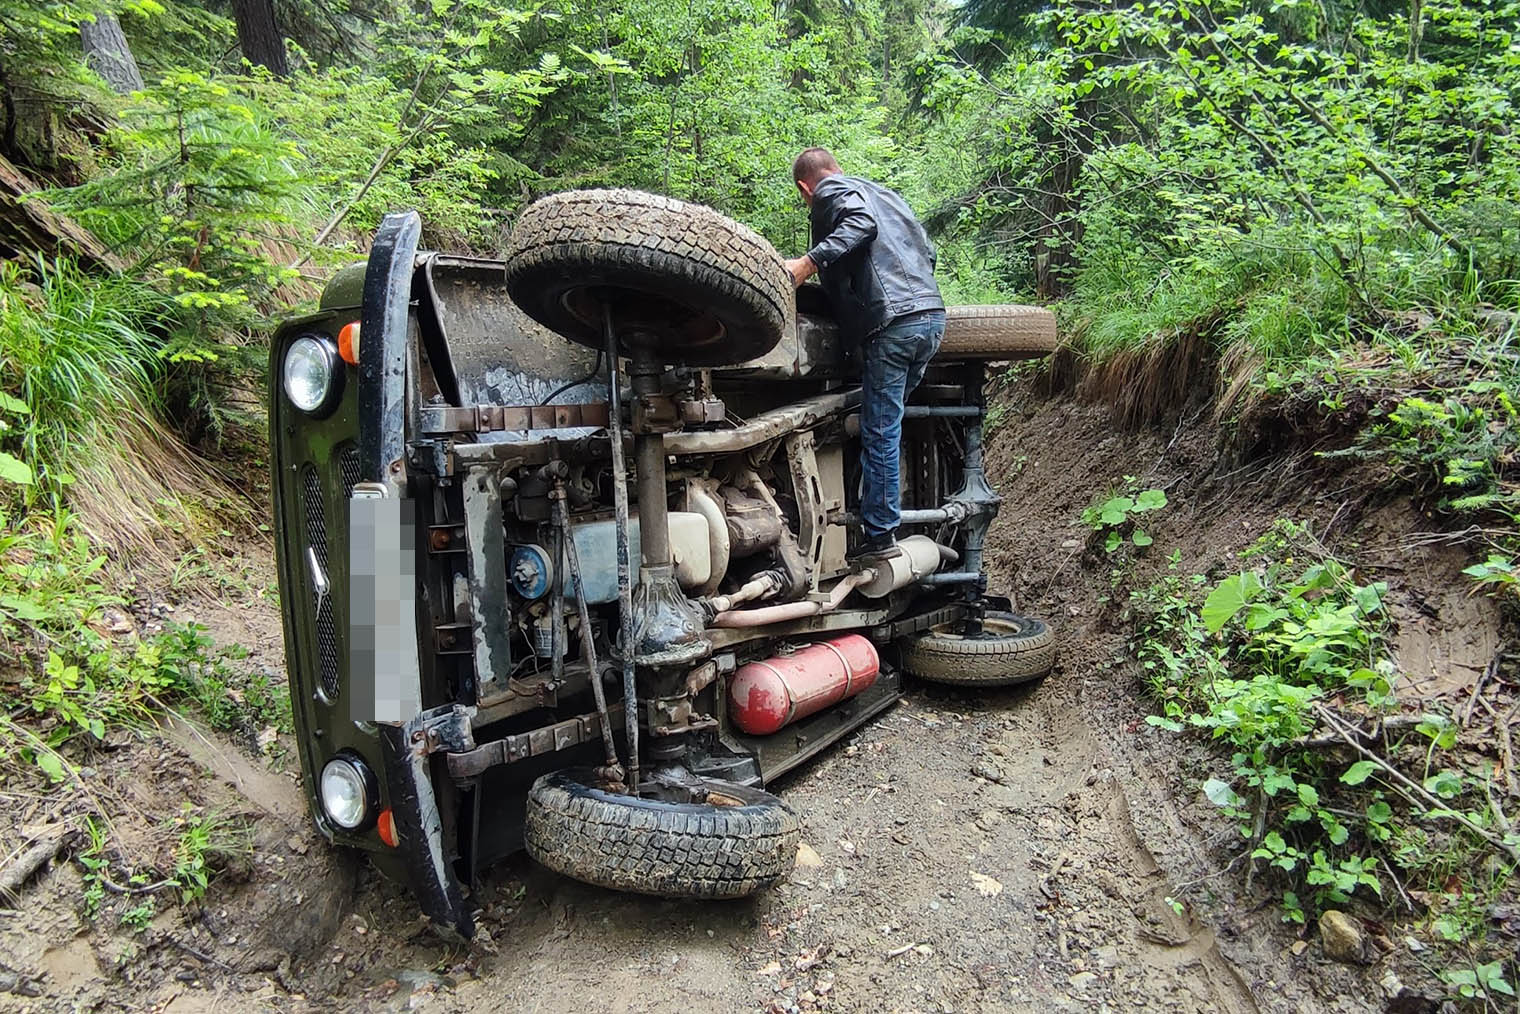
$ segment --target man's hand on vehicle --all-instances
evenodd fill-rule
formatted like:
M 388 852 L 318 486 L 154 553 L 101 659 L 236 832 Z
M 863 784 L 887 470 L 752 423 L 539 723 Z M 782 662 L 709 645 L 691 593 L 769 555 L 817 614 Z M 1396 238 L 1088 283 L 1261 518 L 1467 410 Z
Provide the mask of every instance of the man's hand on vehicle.
M 810 277 L 818 271 L 817 267 L 809 256 L 805 255 L 798 258 L 789 259 L 785 260 L 785 266 L 794 279 L 794 286 L 800 287 Z

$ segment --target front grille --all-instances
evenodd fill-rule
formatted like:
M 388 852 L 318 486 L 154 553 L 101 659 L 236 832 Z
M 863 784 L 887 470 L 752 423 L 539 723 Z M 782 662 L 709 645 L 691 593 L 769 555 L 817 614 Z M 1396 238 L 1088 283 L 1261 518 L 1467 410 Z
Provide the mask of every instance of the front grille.
M 336 624 L 331 598 L 329 594 L 316 603 L 316 627 L 320 685 L 323 697 L 330 702 L 336 700 L 339 692 L 339 668 L 340 658 Z M 329 563 L 326 511 L 320 479 L 314 467 L 307 465 L 302 470 L 303 503 L 306 525 L 306 543 L 314 552 L 318 563 L 331 582 Z
M 347 500 L 352 494 L 353 487 L 360 481 L 360 461 L 359 452 L 356 444 L 351 442 L 341 445 L 338 457 L 341 474 L 344 487 L 344 495 Z

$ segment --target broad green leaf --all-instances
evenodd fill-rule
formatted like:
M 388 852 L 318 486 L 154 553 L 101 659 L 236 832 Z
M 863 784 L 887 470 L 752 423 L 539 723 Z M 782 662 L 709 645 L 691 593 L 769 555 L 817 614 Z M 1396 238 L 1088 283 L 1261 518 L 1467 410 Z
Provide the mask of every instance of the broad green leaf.
M 1164 491 L 1159 489 L 1150 489 L 1139 493 L 1134 502 L 1133 508 L 1135 512 L 1155 510 L 1166 506 L 1168 502 Z
M 57 754 L 51 751 L 40 751 L 35 756 L 36 765 L 55 783 L 65 780 L 65 772 L 62 763 Z
M 1283 609 L 1262 603 L 1251 603 L 1247 609 L 1244 623 L 1247 630 L 1255 632 L 1263 630 L 1288 617 L 1289 613 Z
M 1436 746 L 1442 749 L 1449 749 L 1454 746 L 1457 738 L 1457 730 L 1455 724 L 1445 716 L 1437 713 L 1428 712 L 1421 715 L 1421 721 L 1416 727 L 1416 731 L 1432 740 Z
M 30 466 L 6 452 L 0 452 L 0 481 L 21 485 L 32 485 L 34 481 L 33 473 Z
M 30 407 L 25 401 L 4 392 L 0 392 L 0 411 L 23 415 L 30 414 Z
M 1260 580 L 1254 572 L 1247 571 L 1225 579 L 1206 599 L 1200 614 L 1208 631 L 1215 634 L 1255 597 L 1263 589 Z
M 1353 764 L 1341 777 L 1341 782 L 1350 785 L 1358 785 L 1362 783 L 1377 769 L 1377 765 L 1369 760 L 1362 760 Z
M 1131 536 L 1132 543 L 1137 547 L 1146 547 L 1152 545 L 1154 540 L 1151 536 L 1142 530 L 1136 528 Z
M 1279 772 L 1273 772 L 1264 777 L 1262 783 L 1263 791 L 1270 796 L 1274 796 L 1283 789 L 1293 790 L 1296 784 L 1291 774 Z
M 1099 509 L 1099 520 L 1103 525 L 1112 526 L 1122 524 L 1125 520 L 1127 513 L 1134 505 L 1134 501 L 1127 497 L 1115 497 L 1104 503 Z
M 1477 969 L 1478 974 L 1488 989 L 1509 996 L 1515 996 L 1515 991 L 1503 976 L 1502 966 L 1500 962 L 1480 963 Z
M 1449 770 L 1442 770 L 1424 780 L 1424 789 L 1444 799 L 1449 799 L 1460 795 L 1462 788 L 1462 782 L 1460 776 Z
M 1232 788 L 1228 783 L 1218 779 L 1211 778 L 1203 784 L 1203 790 L 1206 797 L 1217 806 L 1223 807 L 1243 805 L 1244 801 Z
M 48 615 L 47 611 L 31 599 L 15 595 L 0 596 L 0 608 L 11 613 L 18 619 L 25 621 L 37 621 L 45 619 Z

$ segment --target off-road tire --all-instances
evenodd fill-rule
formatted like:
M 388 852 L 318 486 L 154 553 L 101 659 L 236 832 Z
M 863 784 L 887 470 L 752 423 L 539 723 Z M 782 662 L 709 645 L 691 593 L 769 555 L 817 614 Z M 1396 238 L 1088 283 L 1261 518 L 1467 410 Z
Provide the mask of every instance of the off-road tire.
M 504 255 L 507 289 L 513 300 L 536 321 L 571 340 L 597 348 L 603 347 L 602 294 L 611 292 L 615 321 L 625 339 L 639 333 L 663 362 L 696 366 L 734 365 L 767 354 L 796 321 L 793 283 L 777 251 L 761 235 L 707 207 L 633 190 L 583 190 L 550 195 L 527 207 L 513 228 Z
M 972 359 L 1007 360 L 1040 358 L 1054 351 L 1058 343 L 1056 319 L 1052 312 L 1041 307 L 1021 305 L 982 305 L 947 307 L 945 332 L 936 358 L 940 360 Z
M 1001 611 L 990 611 L 985 614 L 982 635 L 967 637 L 954 633 L 951 623 L 903 642 L 901 660 L 903 668 L 911 674 L 929 682 L 952 685 L 991 687 L 1012 685 L 1042 678 L 1053 669 L 1056 656 L 1055 635 L 1044 621 Z
M 737 805 L 674 803 L 628 796 L 591 787 L 592 774 L 587 769 L 566 769 L 540 777 L 531 788 L 527 802 L 525 844 L 530 857 L 558 873 L 601 887 L 671 898 L 731 898 L 747 896 L 791 873 L 801 833 L 796 814 L 772 793 L 712 779 L 708 787 Z

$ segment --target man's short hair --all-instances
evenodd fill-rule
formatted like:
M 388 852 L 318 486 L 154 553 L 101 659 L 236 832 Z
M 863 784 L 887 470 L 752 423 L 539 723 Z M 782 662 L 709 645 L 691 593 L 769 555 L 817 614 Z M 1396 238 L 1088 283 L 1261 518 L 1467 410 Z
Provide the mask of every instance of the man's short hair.
M 825 174 L 842 171 L 834 155 L 827 148 L 813 147 L 805 150 L 796 157 L 793 167 L 794 181 L 811 183 Z

